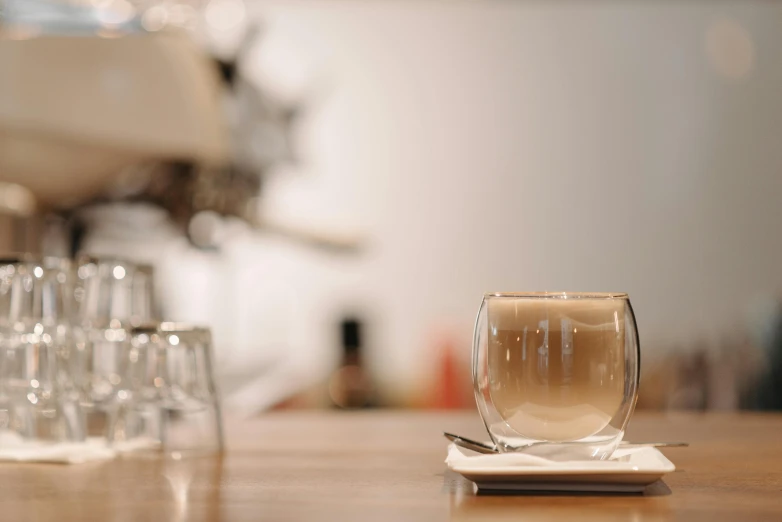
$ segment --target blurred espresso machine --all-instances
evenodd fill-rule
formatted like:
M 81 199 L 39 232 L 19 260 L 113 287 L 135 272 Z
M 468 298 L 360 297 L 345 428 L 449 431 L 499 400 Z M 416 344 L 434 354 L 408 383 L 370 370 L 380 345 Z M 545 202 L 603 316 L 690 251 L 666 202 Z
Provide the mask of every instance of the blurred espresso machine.
M 219 167 L 231 161 L 222 113 L 219 78 L 210 60 L 184 31 L 160 26 L 153 32 L 144 29 L 138 14 L 128 2 L 63 2 L 52 0 L 6 0 L 0 30 L 0 174 L 3 229 L 2 248 L 63 254 L 64 243 L 70 249 L 72 241 L 57 234 L 72 233 L 65 228 L 77 226 L 78 210 L 99 201 L 141 196 L 151 178 L 141 179 L 140 166 L 167 165 L 176 162 Z
M 259 228 L 323 247 L 349 250 L 355 246 L 353 239 L 261 219 L 258 209 L 262 177 L 270 168 L 293 159 L 290 131 L 299 109 L 280 103 L 244 78 L 239 67 L 246 51 L 257 41 L 258 26 L 250 26 L 244 0 L 3 0 L 0 22 L 0 197 L 4 249 L 49 250 L 62 254 L 54 229 L 72 226 L 69 248 L 77 247 L 84 219 L 79 210 L 99 203 L 113 201 L 148 202 L 165 210 L 198 247 L 215 247 L 218 216 L 233 216 Z
M 263 178 L 272 168 L 295 160 L 291 130 L 301 110 L 297 104 L 282 103 L 246 78 L 241 65 L 262 32 L 251 22 L 244 0 L 0 0 L 0 250 L 66 256 L 80 252 L 123 257 L 155 265 L 163 311 L 212 325 L 215 334 L 218 353 L 226 393 L 235 393 L 247 404 L 266 394 L 245 410 L 268 407 L 295 378 L 278 372 L 277 383 L 252 388 L 253 379 L 274 361 L 272 351 L 283 352 L 288 342 L 279 303 L 290 291 L 264 287 L 248 293 L 246 280 L 248 248 L 234 255 L 235 264 L 221 256 L 221 244 L 232 230 L 254 231 L 328 255 L 356 252 L 359 243 L 354 238 L 261 217 Z M 247 294 L 263 294 L 267 300 L 247 304 Z M 257 327 L 258 317 L 266 319 L 267 329 Z M 275 349 L 257 349 L 263 341 Z

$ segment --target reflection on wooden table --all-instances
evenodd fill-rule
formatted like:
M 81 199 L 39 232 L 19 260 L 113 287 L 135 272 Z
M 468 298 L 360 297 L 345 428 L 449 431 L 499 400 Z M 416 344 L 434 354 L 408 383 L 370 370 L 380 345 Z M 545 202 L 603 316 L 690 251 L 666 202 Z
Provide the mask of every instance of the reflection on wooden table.
M 677 466 L 677 471 L 649 487 L 643 495 L 574 494 L 476 495 L 472 483 L 447 470 L 443 463 L 447 442 L 442 436 L 444 429 L 480 439 L 486 436 L 475 412 L 436 413 L 418 412 L 317 412 L 272 413 L 252 421 L 228 422 L 228 451 L 224 456 L 173 460 L 133 458 L 71 466 L 0 464 L 0 512 L 2 520 L 115 521 L 146 520 L 198 521 L 289 520 L 463 520 L 583 520 L 620 521 L 705 520 L 782 520 L 782 502 L 778 499 L 782 486 L 782 415 L 732 414 L 639 414 L 632 420 L 628 437 L 634 440 L 688 440 L 691 447 L 662 450 Z

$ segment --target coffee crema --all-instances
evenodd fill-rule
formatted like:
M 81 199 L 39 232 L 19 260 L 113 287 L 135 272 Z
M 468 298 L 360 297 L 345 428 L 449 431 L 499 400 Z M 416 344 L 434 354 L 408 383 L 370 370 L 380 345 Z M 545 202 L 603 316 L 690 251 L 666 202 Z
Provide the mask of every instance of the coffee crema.
M 626 300 L 621 298 L 497 298 L 488 299 L 488 371 L 491 400 L 504 421 L 522 436 L 541 441 L 562 442 L 582 439 L 598 433 L 605 428 L 617 412 L 624 397 L 625 375 L 625 320 Z

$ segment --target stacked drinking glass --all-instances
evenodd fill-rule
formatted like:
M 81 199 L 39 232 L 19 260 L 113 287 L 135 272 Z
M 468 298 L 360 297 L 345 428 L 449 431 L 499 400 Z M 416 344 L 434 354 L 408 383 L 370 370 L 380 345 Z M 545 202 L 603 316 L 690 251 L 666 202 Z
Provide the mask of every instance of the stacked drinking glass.
M 102 441 L 120 451 L 183 454 L 221 451 L 223 443 L 220 409 L 213 376 L 211 334 L 207 328 L 160 321 L 154 305 L 154 273 L 152 267 L 112 258 L 80 256 L 74 260 L 24 255 L 0 259 L 0 431 L 20 443 L 42 444 Z

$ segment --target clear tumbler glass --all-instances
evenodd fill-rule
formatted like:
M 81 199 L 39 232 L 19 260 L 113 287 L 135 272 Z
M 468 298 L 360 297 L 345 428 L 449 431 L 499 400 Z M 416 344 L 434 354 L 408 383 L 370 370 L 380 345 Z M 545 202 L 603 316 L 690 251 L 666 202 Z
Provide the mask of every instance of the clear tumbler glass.
M 170 454 L 199 454 L 220 452 L 223 447 L 223 429 L 218 393 L 215 385 L 211 335 L 209 329 L 171 322 L 165 322 L 158 324 L 143 325 L 132 329 L 130 385 L 136 408 L 147 413 L 157 411 L 160 419 L 160 448 Z
M 73 332 L 70 323 L 74 275 L 67 260 L 52 257 L 42 258 L 22 256 L 0 260 L 0 408 L 7 428 L 24 440 L 54 442 L 83 440 L 85 435 L 83 414 L 79 405 L 79 392 L 73 380 L 74 348 Z
M 88 431 L 91 436 L 107 437 L 110 443 L 117 441 L 125 442 L 141 437 L 146 424 L 130 406 L 133 400 L 128 381 L 130 366 L 131 347 L 129 330 L 135 325 L 154 320 L 156 316 L 154 308 L 154 276 L 152 267 L 116 258 L 91 256 L 82 254 L 78 258 L 76 298 L 80 338 L 77 344 L 77 382 L 81 388 L 82 404 L 86 411 Z
M 79 323 L 92 328 L 108 328 L 114 322 L 120 321 L 125 326 L 144 324 L 157 319 L 154 303 L 154 272 L 152 266 L 115 258 L 96 257 L 83 254 L 77 258 L 78 271 L 78 281 L 76 292 Z
M 621 441 L 636 402 L 640 369 L 639 342 L 634 314 L 627 293 L 541 293 L 489 293 L 484 295 L 475 327 L 473 353 L 473 380 L 477 406 L 490 436 L 501 452 L 521 451 L 556 460 L 608 459 Z

